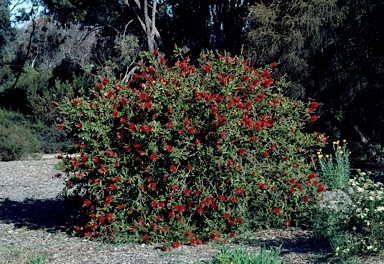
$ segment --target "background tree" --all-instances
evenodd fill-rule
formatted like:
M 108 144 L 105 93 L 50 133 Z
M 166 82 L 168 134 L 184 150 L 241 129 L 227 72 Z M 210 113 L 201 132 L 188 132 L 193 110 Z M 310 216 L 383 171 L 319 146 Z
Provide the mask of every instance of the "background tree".
M 9 2 L 6 0 L 0 0 L 0 86 L 6 82 L 11 79 L 13 74 L 9 66 L 9 62 L 12 58 L 12 54 L 11 49 L 12 45 L 15 35 L 15 30 L 11 27 Z
M 250 10 L 247 38 L 246 52 L 256 64 L 262 64 L 273 61 L 281 61 L 281 72 L 289 74 L 291 81 L 290 96 L 304 98 L 314 98 L 322 103 L 321 122 L 318 123 L 320 129 L 332 137 L 337 138 L 343 136 L 359 142 L 371 158 L 378 154 L 375 150 L 375 145 L 383 144 L 382 122 L 378 121 L 383 115 L 383 86 L 383 52 L 379 44 L 383 39 L 383 26 L 378 20 L 383 11 L 383 4 L 373 0 L 355 2 L 346 0 L 340 1 L 333 0 L 289 1 L 272 0 L 252 6 Z

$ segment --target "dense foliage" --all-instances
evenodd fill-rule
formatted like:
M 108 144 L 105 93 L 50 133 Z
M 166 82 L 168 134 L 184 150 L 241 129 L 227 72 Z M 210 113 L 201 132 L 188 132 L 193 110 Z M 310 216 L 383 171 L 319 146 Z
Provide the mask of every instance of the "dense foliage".
M 201 55 L 197 66 L 191 65 L 188 57 L 178 60 L 169 68 L 165 58 L 156 53 L 144 55 L 144 62 L 139 64 L 139 70 L 133 74 L 133 80 L 127 84 L 103 78 L 89 97 L 78 97 L 68 100 L 59 107 L 64 115 L 64 122 L 59 124 L 59 129 L 69 129 L 78 142 L 77 151 L 81 156 L 63 158 L 66 170 L 68 192 L 82 195 L 83 201 L 75 230 L 80 235 L 120 241 L 126 239 L 147 242 L 163 242 L 166 247 L 188 243 L 195 245 L 207 240 L 226 240 L 238 233 L 252 228 L 308 224 L 319 203 L 319 196 L 326 189 L 317 180 L 313 164 L 313 149 L 324 144 L 326 138 L 320 133 L 303 133 L 306 124 L 317 120 L 315 112 L 318 102 L 305 103 L 285 97 L 282 93 L 286 84 L 284 78 L 272 79 L 276 62 L 264 68 L 254 69 L 245 58 L 211 53 Z

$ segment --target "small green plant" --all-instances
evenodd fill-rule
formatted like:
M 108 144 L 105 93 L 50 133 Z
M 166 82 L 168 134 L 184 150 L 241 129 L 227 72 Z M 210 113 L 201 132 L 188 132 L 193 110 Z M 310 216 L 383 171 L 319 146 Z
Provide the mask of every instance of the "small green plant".
M 226 241 L 247 230 L 259 228 L 308 224 L 318 207 L 320 198 L 325 190 L 324 185 L 318 181 L 313 162 L 316 148 L 323 146 L 326 137 L 320 133 L 306 133 L 302 131 L 308 123 L 318 120 L 314 112 L 318 106 L 317 102 L 306 103 L 285 97 L 282 93 L 287 84 L 284 78 L 272 79 L 277 62 L 256 70 L 245 58 L 212 53 L 202 54 L 197 65 L 190 64 L 189 58 L 180 58 L 176 49 L 176 62 L 168 67 L 165 58 L 156 53 L 143 53 L 142 60 L 129 83 L 103 78 L 89 96 L 70 98 L 61 104 L 60 108 L 65 118 L 57 127 L 62 130 L 67 127 L 78 143 L 76 150 L 80 157 L 64 156 L 67 187 L 73 193 L 81 193 L 83 201 L 75 228 L 77 235 L 117 242 L 128 238 L 140 242 L 159 242 L 164 244 L 164 249 L 176 248 L 183 244 L 200 245 L 205 241 Z
M 41 264 L 45 263 L 46 255 L 46 254 L 35 253 L 29 260 L 29 263 L 32 264 Z
M 344 189 L 347 185 L 350 178 L 350 172 L 349 151 L 347 148 L 347 144 L 346 140 L 343 140 L 343 144 L 341 146 L 340 141 L 333 142 L 333 148 L 335 155 L 333 156 L 330 154 L 323 154 L 321 148 L 318 152 L 318 170 L 319 176 L 322 181 L 326 185 L 328 190 L 340 190 Z
M 280 256 L 281 248 L 273 248 L 269 250 L 262 248 L 260 254 L 250 253 L 243 249 L 237 249 L 230 251 L 225 247 L 223 247 L 218 255 L 215 256 L 213 262 L 209 262 L 209 264 L 282 264 L 284 260 Z

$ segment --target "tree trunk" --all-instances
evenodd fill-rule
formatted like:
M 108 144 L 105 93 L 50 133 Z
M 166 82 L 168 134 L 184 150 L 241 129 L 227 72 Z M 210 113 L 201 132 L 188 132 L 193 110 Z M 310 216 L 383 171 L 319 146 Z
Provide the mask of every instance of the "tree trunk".
M 365 136 L 364 135 L 358 126 L 352 121 L 350 121 L 350 123 L 353 128 L 360 138 L 360 143 L 361 141 L 364 150 L 367 154 L 369 159 L 371 160 L 375 160 L 377 157 L 377 152 L 375 147 L 367 137 Z
M 129 0 L 123 0 L 124 4 L 128 6 L 135 15 L 141 26 L 144 32 L 145 38 L 146 36 L 149 51 L 152 52 L 156 49 L 163 47 L 160 34 L 156 27 L 155 22 L 156 16 L 157 0 L 152 0 L 152 4 L 151 17 L 149 14 L 148 4 L 148 0 L 144 0 L 142 6 L 139 0 L 134 0 L 136 7 L 141 13 L 137 12 L 134 6 L 130 5 Z

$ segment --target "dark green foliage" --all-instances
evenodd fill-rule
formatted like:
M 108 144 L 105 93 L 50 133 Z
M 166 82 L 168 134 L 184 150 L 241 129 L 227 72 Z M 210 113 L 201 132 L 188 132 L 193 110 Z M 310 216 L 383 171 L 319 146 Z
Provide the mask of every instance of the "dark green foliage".
M 6 161 L 17 160 L 25 158 L 35 153 L 40 152 L 39 142 L 32 129 L 27 125 L 28 121 L 21 115 L 16 113 L 8 112 L 0 109 L 0 161 Z
M 44 153 L 57 153 L 63 151 L 67 151 L 67 148 L 71 143 L 66 132 L 64 131 L 59 131 L 55 125 L 53 125 L 45 128 L 39 132 L 37 136 L 41 146 L 41 151 Z
M 248 20 L 249 22 L 247 34 L 248 45 L 246 47 L 246 53 L 256 64 L 265 64 L 274 61 L 279 61 L 282 66 L 281 72 L 287 73 L 292 82 L 292 96 L 304 98 L 306 94 L 305 88 L 311 77 L 311 73 L 313 66 L 313 58 L 321 53 L 335 41 L 335 34 L 334 29 L 341 23 L 344 16 L 344 12 L 343 8 L 338 8 L 336 0 L 320 1 L 290 1 L 276 0 L 261 3 L 250 7 L 251 12 Z
M 10 19 L 10 13 L 7 0 L 0 0 L 0 85 L 4 84 L 8 80 L 12 78 L 12 73 L 7 63 L 10 55 L 9 51 L 12 45 L 12 40 L 14 39 L 15 31 L 11 26 Z

